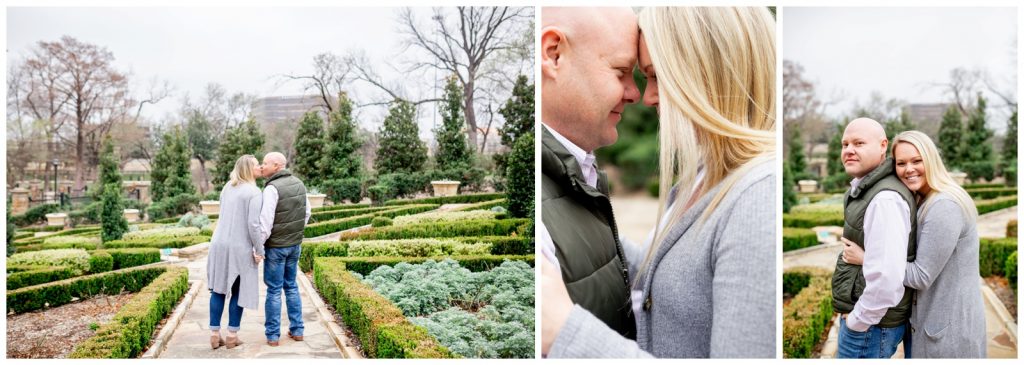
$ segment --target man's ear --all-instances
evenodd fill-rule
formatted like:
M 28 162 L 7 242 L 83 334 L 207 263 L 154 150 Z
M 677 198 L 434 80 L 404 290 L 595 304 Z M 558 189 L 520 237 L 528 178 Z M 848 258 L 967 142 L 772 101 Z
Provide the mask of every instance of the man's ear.
M 887 156 L 888 152 L 888 144 L 889 142 L 887 138 L 883 138 L 881 141 L 881 145 L 883 154 L 882 155 L 883 159 Z
M 542 28 L 540 42 L 541 52 L 540 54 L 541 60 L 542 77 L 555 78 L 564 52 L 567 45 L 565 36 L 563 32 L 557 28 L 553 27 Z

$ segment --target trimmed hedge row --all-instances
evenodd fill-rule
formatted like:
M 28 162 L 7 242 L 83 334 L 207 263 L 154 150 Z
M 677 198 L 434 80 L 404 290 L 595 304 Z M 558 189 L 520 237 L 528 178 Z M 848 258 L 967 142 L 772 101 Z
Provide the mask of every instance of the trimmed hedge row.
M 46 220 L 45 215 L 59 211 L 59 206 L 56 204 L 42 204 L 28 209 L 25 213 L 8 217 L 8 220 L 18 226 L 25 226 L 34 224 Z
M 70 268 L 78 275 L 88 272 L 89 268 L 90 255 L 85 250 L 79 249 L 62 249 L 60 250 L 50 250 L 15 254 L 7 258 L 7 265 L 27 265 L 48 266 L 52 267 L 59 266 L 64 266 Z
M 809 358 L 814 348 L 820 341 L 825 328 L 833 316 L 831 288 L 831 276 L 828 271 L 818 268 L 801 268 L 788 271 L 793 272 L 805 272 L 810 276 L 808 283 L 783 310 L 783 348 L 784 358 Z
M 500 206 L 506 209 L 508 204 L 507 198 L 502 198 L 468 205 L 452 210 L 453 211 L 460 211 L 483 210 L 488 210 L 494 207 Z
M 532 220 L 525 218 L 513 219 L 469 221 L 436 223 L 401 226 L 393 226 L 365 229 L 358 232 L 346 232 L 341 235 L 340 240 L 375 240 L 444 237 L 491 236 L 498 236 L 525 235 L 525 225 L 529 224 Z
M 1006 237 L 1011 238 L 1017 238 L 1018 234 L 1018 220 L 1016 219 L 1012 219 L 1008 222 L 1006 230 Z
M 1008 187 L 1004 184 L 996 183 L 979 183 L 975 184 L 965 184 L 960 186 L 966 190 L 970 190 L 990 188 L 1003 188 Z
M 423 328 L 412 324 L 394 304 L 347 271 L 346 262 L 336 258 L 318 258 L 314 265 L 314 283 L 326 302 L 335 308 L 347 325 L 359 339 L 369 357 L 376 358 L 451 358 L 456 356 L 443 346 Z
M 821 214 L 799 213 L 793 213 L 791 214 L 783 214 L 783 227 L 800 228 L 811 228 L 819 226 L 843 226 L 844 224 L 843 214 Z
M 1018 254 L 1015 250 L 1006 260 L 1004 269 L 1005 275 L 1012 289 L 1016 292 L 1017 290 L 1017 284 L 1018 277 L 1017 273 L 1018 259 L 1017 261 Z
M 320 236 L 361 226 L 369 225 L 374 217 L 384 217 L 393 218 L 397 216 L 419 213 L 436 209 L 439 206 L 435 204 L 424 204 L 422 205 L 409 205 L 372 213 L 326 221 L 307 225 L 304 230 L 304 237 L 308 238 Z
M 492 236 L 488 237 L 462 237 L 448 238 L 447 240 L 454 241 L 465 244 L 490 244 L 490 255 L 516 255 L 521 256 L 532 255 L 534 251 L 533 241 L 525 237 L 505 237 Z M 300 268 L 304 273 L 313 269 L 313 262 L 316 257 L 347 257 L 350 243 L 359 241 L 342 241 L 340 242 L 308 242 L 302 244 L 299 262 Z M 413 242 L 423 239 L 410 239 L 408 240 L 393 240 L 394 244 L 401 244 L 405 241 Z
M 1007 187 L 1001 187 L 997 188 L 986 188 L 970 189 L 965 191 L 970 195 L 972 199 L 982 200 L 983 199 L 991 199 L 999 197 L 1006 196 L 1017 195 L 1017 188 Z
M 14 241 L 14 246 L 43 243 L 47 239 L 61 236 L 76 235 L 88 233 L 96 233 L 100 232 L 101 228 L 95 227 L 87 227 L 85 228 L 77 228 L 60 231 L 52 234 L 40 237 L 35 237 Z
M 63 266 L 54 267 L 38 266 L 36 269 L 19 271 L 8 274 L 6 280 L 7 286 L 7 290 L 13 290 L 25 287 L 47 283 L 55 281 L 67 279 L 76 276 L 76 272 L 71 268 Z
M 795 228 L 785 227 L 783 230 L 783 251 L 789 251 L 812 246 L 819 244 L 816 233 L 812 230 L 808 228 Z
M 7 291 L 7 303 L 8 311 L 16 314 L 51 307 L 55 307 L 71 302 L 74 298 L 85 299 L 102 293 L 110 295 L 117 294 L 124 290 L 131 292 L 136 292 L 144 287 L 155 278 L 167 270 L 167 267 L 148 267 L 146 268 L 132 268 L 89 275 L 13 290 Z
M 984 238 L 980 239 L 979 256 L 980 276 L 985 277 L 994 275 L 1005 276 L 1007 274 L 1005 270 L 1007 259 L 1015 252 L 1017 252 L 1017 239 L 1013 238 L 993 239 Z
M 393 209 L 389 207 L 374 207 L 370 208 L 349 209 L 328 211 L 316 213 L 312 213 L 310 217 L 310 222 L 317 222 L 349 217 Z
M 157 325 L 170 313 L 188 290 L 188 270 L 183 267 L 162 268 L 163 272 L 148 284 L 120 309 L 111 321 L 97 330 L 93 336 L 76 346 L 69 358 L 137 358 L 148 345 Z
M 478 255 L 474 256 L 454 256 L 432 257 L 338 257 L 330 258 L 337 260 L 345 264 L 349 271 L 355 272 L 365 276 L 378 267 L 383 266 L 392 266 L 402 262 L 413 264 L 417 264 L 425 262 L 428 260 L 441 261 L 445 259 L 451 259 L 456 261 L 465 268 L 473 272 L 488 271 L 502 264 L 505 260 L 520 261 L 524 261 L 533 266 L 534 264 L 534 255 Z
M 810 284 L 810 280 L 812 276 L 809 272 L 801 271 L 783 271 L 783 294 L 789 296 L 794 296 Z
M 112 269 L 116 270 L 160 262 L 161 257 L 159 248 L 126 248 L 124 249 L 112 249 L 95 252 L 105 252 L 111 256 L 113 265 Z
M 341 210 L 357 209 L 366 208 L 372 206 L 369 204 L 337 204 L 339 205 L 324 206 L 317 208 L 312 208 L 310 212 L 314 213 Z
M 111 254 L 103 251 L 95 251 L 90 253 L 89 264 L 89 272 L 93 274 L 110 271 L 114 269 L 114 260 Z
M 977 200 L 974 202 L 976 206 L 979 215 L 982 214 L 1007 208 L 1017 205 L 1017 196 L 1007 196 L 986 200 Z
M 103 248 L 182 248 L 201 243 L 209 242 L 210 236 L 187 236 L 185 237 L 147 239 L 125 240 L 117 240 L 104 243 Z
M 394 200 L 390 200 L 384 203 L 385 206 L 389 206 L 415 204 L 458 204 L 475 203 L 495 200 L 497 199 L 506 198 L 506 194 L 502 193 L 486 193 L 482 194 L 469 194 L 441 197 L 435 197 L 416 199 Z

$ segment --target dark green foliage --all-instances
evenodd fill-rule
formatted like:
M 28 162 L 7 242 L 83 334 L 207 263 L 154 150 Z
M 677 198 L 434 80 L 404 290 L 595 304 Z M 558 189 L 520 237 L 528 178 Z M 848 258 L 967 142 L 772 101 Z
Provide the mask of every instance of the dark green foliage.
M 109 249 L 120 248 L 182 248 L 205 242 L 209 242 L 210 236 L 185 236 L 187 237 L 163 238 L 144 239 L 134 240 L 117 240 L 104 243 L 104 247 Z
M 371 221 L 371 226 L 374 227 L 378 227 L 391 226 L 393 223 L 391 218 L 385 217 L 374 217 Z
M 1017 271 L 1018 262 L 1017 258 L 1018 256 L 1017 251 L 1014 251 L 1006 260 L 1004 269 L 1005 275 L 1012 289 L 1016 292 L 1018 284 L 1017 282 L 1018 278 Z
M 326 302 L 339 313 L 347 325 L 360 340 L 368 356 L 375 358 L 449 358 L 454 356 L 450 351 L 441 345 L 421 327 L 411 324 L 395 305 L 348 272 L 344 263 L 332 258 L 322 258 L 317 260 L 314 271 L 314 283 Z
M 508 210 L 510 217 L 521 218 L 530 216 L 534 210 L 535 192 L 534 153 L 535 149 L 533 134 L 527 134 L 520 137 L 510 156 L 507 169 Z
M 967 124 L 965 144 L 964 148 L 962 152 L 964 158 L 962 167 L 967 174 L 969 179 L 976 180 L 983 178 L 987 180 L 993 180 L 995 173 L 995 164 L 993 160 L 993 150 L 989 139 L 993 136 L 993 132 L 986 127 L 986 99 L 979 94 L 977 105 L 973 112 L 969 115 Z
M 518 230 L 529 222 L 529 219 L 504 219 L 500 220 L 465 221 L 395 226 L 364 229 L 357 232 L 346 232 L 341 235 L 340 240 L 351 240 L 355 239 L 366 240 L 378 240 L 438 237 L 492 236 L 508 236 L 513 235 L 522 236 L 526 233 Z
M 19 270 L 13 273 L 9 266 L 6 281 L 8 291 L 26 287 L 67 279 L 76 276 L 75 270 L 62 266 L 55 267 L 39 266 L 34 266 L 27 270 Z
M 1005 196 L 994 199 L 975 201 L 976 208 L 979 215 L 982 214 L 1011 207 L 1017 205 L 1017 196 Z
M 459 189 L 461 192 L 470 191 L 480 191 L 488 172 L 482 168 L 466 165 L 460 165 L 460 166 L 443 170 L 432 170 L 428 172 L 427 181 L 447 180 L 460 181 Z
M 262 158 L 262 150 L 265 140 L 265 136 L 255 120 L 250 119 L 245 122 L 226 130 L 223 137 L 217 153 L 217 158 L 213 182 L 214 186 L 218 190 L 229 181 L 230 172 L 231 172 L 237 159 L 243 155 L 249 154 L 254 156 L 258 159 Z
M 534 254 L 534 245 L 530 237 L 486 236 L 479 237 L 457 237 L 449 238 L 467 244 L 487 243 L 491 245 L 490 254 L 497 256 L 525 256 Z M 300 269 L 305 272 L 312 270 L 314 259 L 320 257 L 345 257 L 349 255 L 349 243 L 354 241 L 342 241 L 340 242 L 309 242 L 303 243 L 299 261 Z M 394 242 L 402 242 L 400 239 Z
M 185 132 L 187 137 L 188 144 L 192 153 L 192 157 L 197 159 L 202 167 L 201 177 L 208 182 L 208 176 L 205 170 L 207 161 L 211 161 L 215 156 L 220 140 L 214 129 L 214 125 L 201 113 L 197 110 L 193 110 L 189 114 Z
M 14 244 L 18 246 L 30 244 L 42 243 L 45 239 L 50 238 L 71 235 L 85 235 L 92 234 L 98 236 L 100 233 L 100 227 L 80 227 L 82 228 L 77 228 L 65 230 L 43 237 L 31 237 L 15 240 Z
M 807 269 L 810 279 L 805 287 L 797 293 L 791 302 L 783 310 L 783 353 L 785 358 L 806 358 L 810 357 L 814 349 L 823 339 L 824 330 L 833 317 L 831 289 L 831 275 L 827 271 Z M 788 289 L 793 290 L 796 286 L 792 286 Z
M 199 200 L 195 187 L 191 182 L 190 162 L 193 154 L 185 135 L 180 129 L 176 128 L 164 135 L 163 142 L 153 164 L 153 172 L 160 171 L 160 177 L 153 177 L 153 204 L 149 206 L 147 212 L 151 219 L 158 219 L 169 216 L 182 214 L 192 209 Z
M 797 204 L 796 187 L 793 174 L 791 170 L 789 161 L 784 161 L 783 166 L 783 209 L 784 213 L 788 213 L 792 207 Z
M 149 344 L 157 325 L 171 312 L 189 289 L 188 270 L 182 267 L 171 267 L 161 268 L 162 274 L 154 279 L 120 309 L 111 322 L 98 329 L 94 335 L 78 345 L 68 357 L 72 358 L 137 358 Z
M 810 281 L 812 276 L 810 273 L 797 271 L 787 271 L 783 273 L 783 294 L 786 296 L 794 296 L 810 284 Z
M 950 106 L 943 115 L 939 130 L 938 140 L 936 144 L 940 151 L 941 158 L 951 172 L 960 168 L 963 162 L 963 154 L 960 150 L 964 147 L 962 137 L 964 133 L 964 128 L 961 114 L 958 108 L 954 104 Z
M 114 259 L 109 253 L 102 251 L 97 251 L 90 253 L 89 264 L 89 273 L 94 274 L 110 271 L 114 269 Z
M 1017 112 L 1015 109 L 1007 122 L 1006 137 L 1003 141 L 1002 154 L 1002 159 L 1004 162 L 1011 161 L 1016 161 L 1017 157 L 1017 141 L 1018 137 L 1017 120 Z
M 979 253 L 979 269 L 981 277 L 986 277 L 995 275 L 1002 276 L 1006 276 L 1007 272 L 1005 271 L 1007 259 L 1015 252 L 1017 252 L 1017 239 L 1013 238 L 993 239 L 983 238 L 980 240 Z
M 429 260 L 440 261 L 447 259 L 455 260 L 463 267 L 473 272 L 477 272 L 488 271 L 501 265 L 505 260 L 522 261 L 526 262 L 532 266 L 534 265 L 534 255 L 489 255 L 467 256 L 427 257 L 348 257 L 318 258 L 313 261 L 317 261 L 330 259 L 343 264 L 350 271 L 358 273 L 365 276 L 380 266 L 392 266 L 399 263 L 404 262 L 411 264 L 416 264 L 425 262 Z
M 658 142 L 658 127 L 659 119 L 655 108 L 636 103 L 626 105 L 621 120 L 617 125 L 618 137 L 617 142 L 609 146 L 597 149 L 595 153 L 598 158 L 598 166 L 608 163 L 618 166 L 621 170 L 621 181 L 626 190 L 638 190 L 647 188 L 649 184 L 657 180 L 659 143 Z M 638 68 L 634 68 L 633 77 L 641 91 L 645 89 L 646 79 Z
M 177 222 L 182 214 L 188 212 L 197 205 L 199 204 L 200 198 L 197 194 L 184 194 L 182 195 L 172 196 L 150 205 L 147 209 L 147 213 L 150 219 L 155 222 L 172 223 Z
M 391 209 L 391 207 L 369 207 L 371 208 L 350 209 L 338 210 L 315 212 L 311 214 L 309 223 L 314 223 L 341 218 L 349 217 L 387 210 Z
M 1004 196 L 1008 196 L 1017 195 L 1017 189 L 1012 187 L 1000 187 L 998 188 L 987 188 L 969 189 L 965 189 L 972 199 L 978 200 L 981 199 L 992 199 Z
M 435 156 L 436 166 L 438 170 L 447 170 L 465 168 L 471 166 L 473 157 L 472 152 L 467 144 L 466 136 L 463 132 L 465 124 L 463 113 L 463 94 L 456 75 L 450 75 L 445 87 L 443 99 L 440 105 L 440 112 L 443 122 L 434 131 L 438 146 Z
M 338 107 L 329 116 L 329 121 L 325 138 L 322 157 L 318 163 L 323 181 L 319 185 L 324 189 L 330 200 L 339 203 L 346 200 L 356 204 L 363 198 L 362 183 L 363 177 L 361 150 L 363 142 L 359 137 L 357 124 L 352 115 L 352 105 L 346 94 L 341 93 L 338 98 Z
M 321 173 L 320 162 L 323 157 L 323 151 L 325 146 L 324 131 L 324 123 L 317 111 L 309 111 L 304 114 L 302 119 L 299 124 L 295 137 L 294 146 L 296 154 L 292 160 L 290 170 L 294 173 L 301 179 L 308 182 L 310 186 L 317 186 L 316 182 L 322 181 L 323 177 Z
M 404 100 L 398 99 L 393 102 L 390 110 L 378 134 L 378 147 L 375 164 L 378 174 L 409 173 L 419 172 L 423 170 L 423 166 L 427 159 L 427 149 L 423 141 L 418 137 L 419 130 L 415 118 L 415 106 Z
M 898 119 L 894 120 L 887 121 L 884 128 L 885 128 L 886 135 L 890 138 L 890 141 L 899 133 L 904 131 L 917 129 L 916 127 L 910 119 L 908 112 L 905 110 L 903 110 L 900 115 Z
M 42 222 L 46 219 L 45 215 L 47 214 L 54 213 L 59 211 L 59 206 L 55 204 L 43 204 L 31 208 L 21 215 L 9 216 L 9 222 L 13 223 L 18 226 L 26 226 Z
M 413 205 L 398 207 L 391 209 L 338 219 L 324 221 L 307 225 L 304 230 L 304 237 L 309 238 L 345 230 L 370 224 L 375 216 L 382 216 L 392 218 L 401 215 L 405 215 L 414 214 L 436 209 L 439 205 L 428 205 Z
M 16 236 L 16 227 L 14 223 L 8 218 L 6 225 L 6 256 L 8 257 L 16 252 L 13 242 Z M 6 205 L 6 217 L 11 218 L 11 209 L 10 211 L 11 204 L 9 199 Z
M 528 78 L 524 75 L 519 75 L 513 88 L 512 95 L 502 108 L 499 109 L 499 113 L 504 117 L 505 123 L 500 130 L 502 144 L 510 148 L 514 147 L 519 137 L 527 135 L 533 136 L 535 125 L 535 89 L 534 84 L 528 84 Z
M 152 268 L 128 269 L 83 276 L 71 279 L 40 285 L 13 290 L 7 292 L 7 310 L 14 313 L 22 313 L 48 307 L 56 307 L 70 302 L 75 298 L 86 299 L 99 294 L 115 295 L 124 290 L 131 292 L 137 292 L 155 278 L 168 269 L 164 267 L 154 267 Z
M 102 196 L 101 219 L 102 224 L 101 237 L 102 241 L 110 241 L 120 239 L 128 230 L 128 225 L 126 220 L 123 215 L 124 207 L 123 199 L 120 184 L 109 184 L 104 187 L 104 192 Z
M 111 249 L 103 251 L 112 256 L 113 264 L 113 269 L 117 270 L 159 262 L 161 261 L 159 248 L 124 248 L 120 249 Z
M 340 203 L 346 200 L 352 203 L 358 203 L 362 198 L 362 181 L 358 178 L 347 178 L 343 179 L 323 180 L 319 185 L 327 196 L 329 200 L 336 203 Z
M 811 228 L 819 226 L 844 226 L 844 221 L 842 213 L 835 214 L 823 213 L 787 213 L 783 215 L 783 227 L 804 228 Z
M 426 190 L 430 183 L 430 175 L 423 173 L 418 172 L 414 173 L 405 173 L 383 174 L 378 176 L 376 183 L 368 188 L 367 192 L 373 204 L 378 205 L 390 200 L 401 197 L 409 196 Z
M 822 179 L 822 189 L 827 192 L 847 189 L 851 179 L 846 173 L 841 160 L 842 150 L 842 136 L 849 121 L 836 125 L 837 130 L 833 135 L 828 144 L 827 161 L 827 168 L 828 176 Z
M 790 168 L 794 181 L 817 179 L 814 178 L 816 177 L 809 173 L 807 169 L 806 154 L 804 148 L 804 142 L 799 128 L 792 128 L 793 130 L 788 143 L 789 151 L 789 156 L 787 160 L 790 164 Z
M 478 194 L 467 194 L 443 197 L 435 197 L 418 199 L 396 200 L 387 201 L 385 205 L 389 206 L 415 204 L 463 204 L 470 203 L 487 202 L 499 199 L 506 198 L 506 194 L 502 193 L 480 193 Z M 476 208 L 480 209 L 484 208 Z
M 819 244 L 816 233 L 810 229 L 806 228 L 795 228 L 785 227 L 783 230 L 783 251 L 789 251 L 812 246 Z

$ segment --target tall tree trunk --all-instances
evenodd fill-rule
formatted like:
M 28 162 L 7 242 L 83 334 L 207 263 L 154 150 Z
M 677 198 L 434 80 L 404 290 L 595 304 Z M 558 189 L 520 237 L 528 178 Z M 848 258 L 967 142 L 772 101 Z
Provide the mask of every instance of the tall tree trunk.
M 473 75 L 471 74 L 467 82 L 464 87 L 464 102 L 467 131 L 470 144 L 476 148 L 481 148 L 477 143 L 477 127 L 475 109 L 473 104 L 474 96 L 474 80 L 472 79 Z

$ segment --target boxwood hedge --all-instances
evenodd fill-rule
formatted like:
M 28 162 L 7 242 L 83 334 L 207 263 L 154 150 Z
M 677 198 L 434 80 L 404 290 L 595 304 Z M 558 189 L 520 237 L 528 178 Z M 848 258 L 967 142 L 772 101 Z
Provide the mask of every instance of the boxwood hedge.
M 787 227 L 783 229 L 783 251 L 789 251 L 812 246 L 819 244 L 816 233 L 812 230 L 808 228 L 793 228 Z
M 89 275 L 7 291 L 7 306 L 9 312 L 22 313 L 48 307 L 55 307 L 71 302 L 74 298 L 84 299 L 100 294 L 116 295 L 122 291 L 137 292 L 158 276 L 167 270 L 167 267 L 143 267 L 125 269 Z
M 833 316 L 831 289 L 831 274 L 826 270 L 818 268 L 799 268 L 786 271 L 795 272 L 803 272 L 809 275 L 808 283 L 792 300 L 783 310 L 783 353 L 785 358 L 806 358 L 810 357 L 815 347 L 820 341 L 827 325 Z M 795 287 L 791 281 L 791 290 Z

